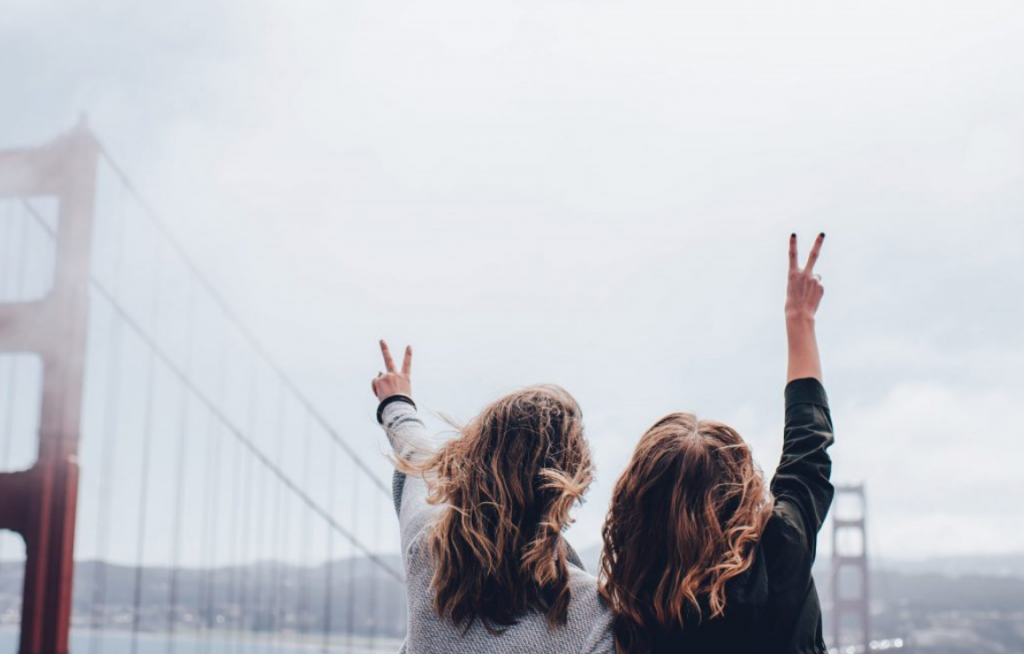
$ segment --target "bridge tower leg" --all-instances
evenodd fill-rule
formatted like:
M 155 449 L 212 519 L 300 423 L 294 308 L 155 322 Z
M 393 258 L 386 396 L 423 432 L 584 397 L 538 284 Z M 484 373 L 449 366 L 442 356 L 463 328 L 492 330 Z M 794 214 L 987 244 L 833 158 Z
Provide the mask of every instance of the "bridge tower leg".
M 866 497 L 864 484 L 836 486 L 835 506 L 837 511 L 833 516 L 833 551 L 831 575 L 833 639 L 833 646 L 839 647 L 842 628 L 848 617 L 855 619 L 860 629 L 861 651 L 868 652 L 870 639 L 869 585 L 866 526 Z M 837 512 L 845 508 L 853 510 L 848 514 Z
M 37 462 L 28 470 L 0 473 L 0 527 L 20 533 L 25 540 L 26 551 L 19 654 L 67 654 L 71 611 L 74 537 L 78 486 L 78 449 L 88 313 L 90 257 L 95 189 L 99 145 L 83 122 L 75 130 L 41 148 L 0 152 L 0 197 L 50 196 L 59 201 L 58 223 L 55 234 L 56 260 L 52 290 L 42 299 L 0 304 L 0 353 L 33 353 L 42 360 L 43 376 Z

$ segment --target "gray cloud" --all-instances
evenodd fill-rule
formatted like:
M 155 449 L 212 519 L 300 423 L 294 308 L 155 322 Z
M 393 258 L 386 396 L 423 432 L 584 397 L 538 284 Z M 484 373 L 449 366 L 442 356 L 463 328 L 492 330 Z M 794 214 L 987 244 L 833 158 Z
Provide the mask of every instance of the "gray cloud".
M 0 41 L 3 143 L 37 142 L 66 127 L 81 108 L 219 284 L 354 443 L 374 454 L 380 450 L 365 380 L 379 368 L 373 344 L 380 335 L 417 344 L 417 392 L 428 407 L 467 417 L 497 393 L 535 381 L 561 382 L 582 400 L 602 475 L 570 536 L 582 544 L 594 543 L 611 484 L 640 432 L 663 412 L 684 408 L 732 422 L 751 439 L 767 473 L 778 454 L 784 353 L 781 308 L 786 235 L 829 232 L 821 267 L 827 289 L 819 325 L 840 440 L 835 452 L 838 477 L 869 481 L 877 545 L 889 557 L 1024 547 L 1008 524 L 1021 517 L 1008 498 L 1024 492 L 1010 465 L 1019 455 L 1022 335 L 1024 163 L 1024 97 L 1017 82 L 1024 51 L 1017 38 L 1024 12 L 1016 3 L 886 3 L 622 2 L 384 1 L 346 3 L 177 3 L 159 11 L 111 1 L 100 11 L 57 3 L 23 4 L 8 12 Z

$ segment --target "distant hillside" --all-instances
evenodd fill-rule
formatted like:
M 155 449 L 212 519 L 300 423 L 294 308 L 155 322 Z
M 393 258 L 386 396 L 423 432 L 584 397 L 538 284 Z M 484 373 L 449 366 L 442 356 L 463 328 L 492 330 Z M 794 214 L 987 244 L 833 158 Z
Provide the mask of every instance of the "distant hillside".
M 1024 579 L 1024 553 L 1018 554 L 984 555 L 967 555 L 929 558 L 916 560 L 902 559 L 875 559 L 870 562 L 873 569 L 908 575 L 924 575 L 935 574 L 953 577 L 964 576 L 1009 577 Z M 594 573 L 597 569 L 601 548 L 600 544 L 580 549 L 578 552 L 588 571 Z M 816 573 L 823 575 L 827 573 L 830 560 L 827 555 L 819 558 L 815 565 Z
M 327 625 L 331 631 L 368 635 L 402 637 L 406 622 L 404 587 L 362 556 L 310 567 L 264 562 L 245 566 L 179 570 L 177 574 L 177 602 L 171 607 L 172 570 L 165 568 L 144 568 L 141 577 L 142 629 L 164 630 L 172 616 L 180 626 L 235 627 L 258 631 L 322 632 Z M 76 624 L 115 628 L 132 622 L 137 572 L 133 567 L 90 561 L 76 563 L 72 618 Z M 0 615 L 15 616 L 19 610 L 23 564 L 19 562 L 0 563 Z M 401 573 L 402 565 L 397 556 L 384 556 L 383 560 Z
M 406 616 L 404 588 L 362 557 L 309 567 L 268 563 L 214 569 L 191 569 L 178 571 L 178 603 L 170 607 L 171 571 L 165 568 L 145 568 L 142 575 L 142 629 L 164 631 L 172 614 L 178 625 L 219 629 L 240 628 L 255 631 L 322 632 L 327 624 L 332 632 L 399 638 L 404 635 Z M 871 576 L 873 633 L 879 638 L 902 638 L 908 646 L 902 651 L 935 654 L 998 654 L 1024 652 L 1024 575 L 1003 574 L 1014 570 L 1019 558 L 964 557 L 923 563 L 899 564 L 903 571 L 890 562 L 874 569 Z M 74 621 L 78 626 L 101 625 L 109 629 L 124 628 L 131 623 L 135 584 L 135 568 L 89 561 L 77 563 L 74 593 Z M 0 563 L 0 623 L 16 620 L 20 606 L 21 563 Z M 825 614 L 826 635 L 831 637 L 828 561 L 822 559 L 814 570 Z M 581 549 L 580 555 L 591 572 L 596 571 L 599 547 Z M 401 571 L 401 563 L 393 555 L 384 561 Z M 998 574 L 974 574 L 973 570 L 994 570 Z
M 880 559 L 874 562 L 874 567 L 906 574 L 938 574 L 950 576 L 964 576 L 968 575 L 996 577 L 1012 577 L 1024 579 L 1024 554 L 1002 554 L 1000 555 L 968 555 L 944 557 L 937 557 L 919 560 Z
M 874 561 L 870 580 L 872 624 L 874 638 L 901 638 L 905 644 L 903 652 L 929 654 L 1016 654 L 1024 651 L 1024 555 L 970 556 L 941 558 L 922 561 Z M 816 563 L 814 573 L 823 606 L 826 638 L 832 646 L 830 567 L 830 560 L 826 555 Z M 590 572 L 596 572 L 600 548 L 595 546 L 579 550 L 580 557 Z

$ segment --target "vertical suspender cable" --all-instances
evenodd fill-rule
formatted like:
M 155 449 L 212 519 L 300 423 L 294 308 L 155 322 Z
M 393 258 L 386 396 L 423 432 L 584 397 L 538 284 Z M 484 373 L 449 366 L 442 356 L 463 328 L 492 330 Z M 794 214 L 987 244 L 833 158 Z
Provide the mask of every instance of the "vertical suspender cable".
M 219 603 L 218 587 L 221 575 L 221 571 L 219 567 L 219 536 L 221 524 L 221 496 L 222 486 L 219 474 L 222 457 L 224 429 L 218 422 L 213 429 L 215 442 L 213 466 L 213 495 L 210 500 L 213 506 L 210 525 L 211 529 L 209 582 L 207 592 L 207 606 L 211 624 L 211 630 L 222 631 L 221 626 L 224 622 L 224 618 L 221 614 Z
M 213 411 L 209 412 L 210 424 L 208 440 L 208 455 L 205 468 L 205 480 L 203 534 L 206 563 L 202 569 L 201 585 L 204 618 L 202 624 L 203 635 L 202 650 L 203 654 L 210 654 L 210 640 L 212 628 L 218 623 L 215 611 L 216 586 L 217 578 L 216 560 L 218 521 L 218 511 L 220 500 L 220 491 L 219 475 L 221 440 L 223 426 Z M 226 356 L 223 347 L 218 349 L 216 376 L 217 374 L 218 402 L 223 401 L 227 372 Z
M 244 459 L 244 473 L 241 516 L 242 530 L 241 550 L 238 561 L 239 566 L 245 565 L 249 555 L 249 544 L 252 540 L 251 533 L 251 489 L 254 477 L 252 460 L 247 455 Z M 242 573 L 240 587 L 240 597 L 239 613 L 245 636 L 242 640 L 248 639 L 252 625 L 252 620 L 250 615 L 249 588 L 249 574 Z M 258 394 L 258 376 L 254 369 L 250 375 L 250 380 L 247 399 L 248 429 L 250 434 L 254 434 L 257 422 Z M 235 652 L 241 652 L 244 643 L 238 642 Z
M 369 602 L 370 618 L 370 647 L 376 646 L 376 639 L 378 631 L 378 585 L 381 579 L 376 566 L 370 566 L 370 598 Z M 380 508 L 381 496 L 374 494 L 373 519 L 373 543 L 378 552 L 380 551 L 380 518 L 381 512 Z
M 261 469 L 257 486 L 256 515 L 257 519 L 256 540 L 256 545 L 261 555 L 264 551 L 266 528 L 266 489 L 269 479 L 267 469 Z M 258 563 L 253 573 L 255 589 L 253 603 L 257 621 L 265 620 L 265 595 L 264 591 L 265 581 L 265 561 L 259 560 L 266 557 L 257 556 Z M 255 643 L 253 649 L 258 649 L 261 644 Z
M 238 565 L 244 565 L 249 555 L 249 545 L 252 539 L 251 534 L 251 500 L 252 494 L 251 489 L 254 479 L 253 468 L 254 464 L 251 458 L 247 456 L 246 460 L 242 515 L 243 546 Z M 258 413 L 259 391 L 258 383 L 259 377 L 255 369 L 251 372 L 248 393 L 248 430 L 250 435 L 254 435 L 257 427 Z M 247 629 L 251 629 L 252 621 L 250 614 L 249 574 L 244 574 L 242 580 L 242 603 L 240 610 L 243 622 Z
M 355 590 L 357 582 L 357 559 L 356 554 L 353 550 L 348 561 L 348 582 L 346 602 L 347 622 L 347 647 L 352 650 L 354 637 L 356 631 Z M 352 533 L 358 533 L 359 515 L 359 492 L 360 488 L 358 474 L 352 474 L 353 487 L 351 495 L 352 505 L 352 523 L 351 527 Z
M 273 555 L 271 591 L 273 599 L 272 606 L 272 625 L 271 638 L 273 651 L 277 652 L 283 594 L 282 583 L 284 561 L 281 560 L 281 544 L 283 540 L 284 530 L 281 523 L 283 514 L 282 505 L 284 485 L 278 480 L 275 485 L 275 493 L 272 522 L 273 536 Z M 287 428 L 287 415 L 288 397 L 286 389 L 282 385 L 279 399 L 276 462 L 280 468 L 284 470 L 284 443 L 286 439 Z
M 249 603 L 244 590 L 248 584 L 244 565 L 245 553 L 248 549 L 247 539 L 244 533 L 249 527 L 247 518 L 249 501 L 248 483 L 249 479 L 249 459 L 240 448 L 238 456 L 233 456 L 232 477 L 234 481 L 231 502 L 231 542 L 230 551 L 235 563 L 231 570 L 231 589 L 229 593 L 233 599 L 234 610 L 237 614 L 231 633 L 232 652 L 243 652 L 248 629 L 246 624 L 247 612 L 243 607 Z M 249 390 L 246 399 L 246 410 L 248 417 L 250 433 L 255 429 L 257 400 L 259 391 L 257 370 L 255 362 L 250 365 L 249 376 Z M 245 466 L 240 473 L 239 466 Z
M 265 555 L 261 573 L 261 584 L 263 588 L 263 599 L 261 616 L 263 621 L 263 631 L 260 644 L 261 651 L 270 651 L 270 645 L 271 637 L 269 627 L 271 620 L 274 599 L 272 595 L 274 591 L 273 584 L 272 558 L 273 550 L 274 526 L 271 506 L 272 500 L 268 500 L 263 511 L 269 516 L 264 523 L 264 533 L 260 540 L 264 546 Z M 272 492 L 272 485 L 279 481 L 272 476 L 268 476 L 265 483 L 268 497 Z
M 290 512 L 287 506 L 287 497 L 282 494 L 281 520 L 283 524 L 281 529 L 282 553 L 281 559 L 282 565 L 282 572 L 279 586 L 281 601 L 281 623 L 278 629 L 279 635 L 284 630 L 289 628 L 289 618 L 291 614 L 290 603 L 294 601 L 289 595 L 289 590 L 293 576 L 293 568 L 289 560 L 291 537 L 291 529 Z
M 249 544 L 251 540 L 250 499 L 254 476 L 254 463 L 249 456 L 242 457 L 243 470 L 242 525 L 242 546 L 237 563 L 243 571 L 241 575 L 240 586 L 239 621 L 240 619 L 242 636 L 239 640 L 236 651 L 242 654 L 246 651 L 246 643 L 251 639 L 253 623 L 249 598 L 249 581 L 250 573 L 246 563 L 249 557 Z
M 113 509 L 113 480 L 116 476 L 115 470 L 118 435 L 118 417 L 120 413 L 121 378 L 121 360 L 123 332 L 122 319 L 111 309 L 108 337 L 108 358 L 105 383 L 105 401 L 102 422 L 102 446 L 100 468 L 97 474 L 100 482 L 96 551 L 97 562 L 94 569 L 90 647 L 90 654 L 99 654 L 102 649 L 101 635 L 106 626 L 106 597 L 108 565 L 106 559 L 109 551 L 110 533 L 110 521 Z M 111 291 L 115 298 L 120 296 L 125 240 L 126 203 L 125 192 L 122 187 L 119 198 L 117 216 L 114 220 L 114 249 L 112 265 L 113 276 Z
M 151 451 L 154 413 L 157 354 L 151 347 L 147 366 L 146 397 L 144 402 L 143 447 L 141 462 L 141 480 L 139 494 L 139 505 L 134 595 L 133 600 L 133 617 L 131 643 L 131 654 L 138 654 L 138 636 L 141 625 L 141 608 L 143 575 L 143 561 L 146 531 L 149 482 L 149 462 Z M 152 296 L 151 313 L 154 339 L 160 316 L 161 282 L 161 259 L 158 245 L 155 245 L 154 260 L 154 286 Z
M 302 554 L 301 552 L 302 561 L 297 614 L 298 614 L 298 626 L 300 633 L 305 634 L 309 624 L 308 615 L 310 610 L 309 603 L 309 586 L 313 580 L 313 576 L 309 574 L 311 570 L 310 563 L 312 556 L 310 535 L 312 519 L 311 511 L 304 511 L 301 532 Z M 307 418 L 304 430 L 303 459 L 302 470 L 303 478 L 308 481 L 310 477 L 310 446 L 313 423 L 312 416 L 307 413 Z
M 333 574 L 335 563 L 333 559 L 334 547 L 334 529 L 327 529 L 327 537 L 325 563 L 326 569 L 324 593 L 324 601 L 323 634 L 322 651 L 326 654 L 329 650 L 331 638 L 333 608 L 332 604 L 333 596 Z M 328 481 L 326 510 L 333 515 L 335 492 L 335 448 L 328 447 Z
M 173 654 L 175 647 L 175 628 L 177 620 L 177 609 L 179 589 L 179 573 L 183 508 L 183 499 L 188 435 L 190 430 L 189 417 L 190 397 L 187 388 L 180 384 L 181 402 L 178 414 L 178 444 L 177 453 L 176 484 L 174 500 L 174 530 L 172 535 L 173 543 L 171 575 L 169 592 L 167 654 Z M 186 308 L 186 332 L 184 369 L 186 375 L 191 376 L 193 350 L 195 286 L 190 283 Z
M 212 496 L 212 475 L 213 449 L 215 438 L 215 420 L 211 413 L 207 415 L 209 423 L 206 444 L 206 455 L 204 459 L 204 483 L 203 502 L 200 526 L 200 561 L 198 571 L 198 595 L 197 600 L 199 620 L 200 640 L 199 652 L 205 654 L 209 648 L 208 634 L 211 618 L 208 609 L 208 587 L 210 572 L 210 532 Z
M 279 598 L 275 616 L 274 635 L 275 645 L 274 652 L 281 652 L 284 631 L 288 628 L 289 604 L 291 600 L 289 596 L 289 582 L 292 576 L 292 569 L 288 557 L 290 540 L 289 536 L 290 522 L 287 507 L 286 498 L 282 492 L 280 500 L 279 545 L 277 552 L 278 567 L 279 571 L 275 594 Z
M 228 565 L 229 585 L 227 592 L 228 604 L 227 608 L 226 625 L 230 628 L 232 642 L 237 646 L 240 628 L 238 610 L 240 604 L 238 592 L 241 569 L 237 561 L 240 544 L 239 533 L 239 519 L 240 513 L 238 509 L 240 492 L 241 470 L 243 450 L 239 446 L 237 453 L 231 457 L 231 496 L 228 521 L 229 529 L 227 567 Z

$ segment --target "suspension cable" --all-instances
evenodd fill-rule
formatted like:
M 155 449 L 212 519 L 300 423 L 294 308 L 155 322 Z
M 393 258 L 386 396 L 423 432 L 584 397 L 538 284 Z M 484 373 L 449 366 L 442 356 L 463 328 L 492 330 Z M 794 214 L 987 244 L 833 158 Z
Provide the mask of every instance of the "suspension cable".
M 348 571 L 349 583 L 347 588 L 346 609 L 346 617 L 347 629 L 346 642 L 348 649 L 352 649 L 356 630 L 355 590 L 357 575 L 356 560 L 355 556 L 350 555 L 348 562 Z M 360 485 L 357 476 L 352 476 L 353 486 L 351 494 L 352 500 L 352 531 L 358 531 L 359 515 L 358 507 Z
M 113 509 L 113 481 L 115 474 L 117 443 L 119 434 L 117 417 L 120 413 L 122 334 L 121 321 L 111 312 L 107 340 L 108 354 L 105 384 L 105 402 L 101 430 L 103 441 L 98 476 L 100 484 L 96 546 L 96 562 L 94 570 L 90 643 L 89 654 L 100 654 L 102 647 L 100 637 L 106 626 L 107 557 L 110 539 L 110 519 Z M 122 192 L 117 218 L 114 223 L 113 284 L 112 294 L 120 295 L 121 271 L 123 265 L 125 232 L 124 200 Z M 102 623 L 98 624 L 101 608 L 104 612 Z
M 283 488 L 281 484 L 275 484 L 273 494 L 271 513 L 271 540 L 270 589 L 269 598 L 270 610 L 269 614 L 270 626 L 268 637 L 270 650 L 276 652 L 277 648 L 277 633 L 279 626 L 281 561 L 279 555 L 279 545 L 282 533 L 280 522 L 281 512 L 281 500 Z M 277 431 L 275 459 L 283 470 L 284 436 L 287 425 L 287 391 L 282 387 L 278 400 Z
M 322 653 L 327 654 L 330 647 L 333 611 L 333 580 L 334 562 L 332 558 L 334 550 L 334 531 L 327 529 L 327 549 L 325 557 L 326 574 L 324 607 Z M 328 506 L 333 510 L 335 491 L 335 453 L 332 447 L 328 453 Z
M 386 563 L 355 536 L 354 531 L 344 527 L 293 480 L 288 476 L 264 453 L 257 447 L 251 438 L 232 422 L 223 410 L 191 380 L 169 354 L 162 349 L 140 324 L 117 300 L 110 290 L 94 276 L 90 275 L 90 284 L 100 297 L 106 301 L 129 329 L 143 342 L 172 375 L 182 382 L 200 404 L 216 418 L 223 428 L 241 443 L 271 474 L 279 479 L 309 508 L 327 522 L 330 527 L 341 535 L 373 563 L 385 570 L 387 574 L 400 582 L 404 581 L 403 576 Z M 310 411 L 311 415 L 323 429 L 330 430 L 330 426 L 324 423 L 317 413 Z M 36 220 L 41 222 L 50 234 L 55 237 L 55 231 L 35 212 Z M 371 476 L 370 480 L 376 487 L 383 487 L 378 477 Z M 357 457 L 350 457 L 362 469 L 366 470 Z M 300 399 L 300 404 L 306 409 L 306 403 Z
M 156 349 L 151 348 L 148 360 L 146 376 L 142 441 L 141 470 L 135 575 L 135 584 L 133 600 L 134 615 L 132 625 L 131 654 L 138 654 L 138 637 L 141 624 L 141 611 L 142 585 L 144 577 L 143 561 L 148 513 L 147 508 L 149 489 L 149 465 L 152 445 L 156 379 L 157 359 Z M 161 304 L 161 258 L 158 254 L 154 258 L 154 284 L 151 307 L 152 325 L 156 328 L 159 323 Z
M 181 386 L 180 391 L 181 404 L 178 414 L 179 420 L 177 457 L 176 484 L 173 513 L 174 517 L 174 528 L 171 577 L 169 595 L 167 653 L 174 654 L 175 645 L 176 607 L 178 603 L 182 521 L 183 517 L 183 499 L 188 435 L 190 431 L 190 399 L 187 390 Z M 190 283 L 186 311 L 186 349 L 184 369 L 187 375 L 191 375 L 193 352 L 195 287 Z
M 157 212 L 142 195 L 115 161 L 107 150 L 101 144 L 100 151 L 101 155 L 124 186 L 135 198 L 149 219 L 163 236 L 188 271 L 192 273 L 203 288 L 232 325 L 236 328 L 255 353 L 264 361 L 279 380 L 297 400 L 304 409 L 309 412 L 328 435 L 357 465 L 385 495 L 390 495 L 390 490 L 385 483 L 381 481 L 373 470 L 341 436 L 291 378 L 246 325 L 214 285 L 202 271 L 171 232 Z

